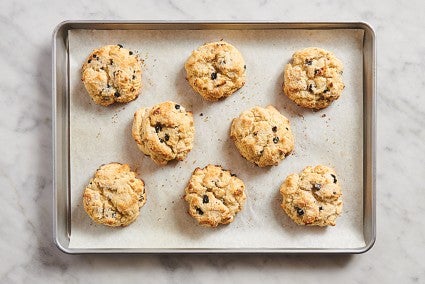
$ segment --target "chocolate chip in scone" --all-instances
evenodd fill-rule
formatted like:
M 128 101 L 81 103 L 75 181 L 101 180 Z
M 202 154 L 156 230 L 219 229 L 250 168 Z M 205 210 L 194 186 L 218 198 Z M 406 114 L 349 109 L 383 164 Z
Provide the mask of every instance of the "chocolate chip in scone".
M 321 189 L 321 184 L 317 183 L 316 183 L 312 185 L 312 190 L 316 190 L 317 191 Z
M 274 137 L 273 140 L 273 141 L 276 145 L 279 141 L 279 137 Z
M 273 126 L 272 129 L 273 132 L 277 132 L 277 126 Z
M 132 78 L 133 80 L 137 78 L 136 77 L 135 75 L 132 75 Z
M 295 211 L 296 210 L 298 215 L 300 216 L 304 215 L 304 210 L 298 207 L 295 207 Z
M 133 52 L 131 51 L 129 51 L 129 55 L 133 55 Z
M 169 141 L 170 136 L 167 134 L 166 133 L 164 137 L 165 141 Z
M 218 73 L 214 72 L 212 73 L 211 74 L 211 79 L 214 80 L 217 78 L 217 74 Z
M 321 206 L 319 206 L 319 211 L 322 211 L 323 209 L 323 207 Z
M 305 64 L 308 65 L 312 65 L 312 60 L 308 59 L 306 59 Z
M 180 109 L 180 105 L 176 104 L 175 107 L 175 109 L 178 109 L 176 110 Z
M 155 132 L 157 133 L 162 130 L 162 125 L 161 127 L 160 123 L 156 123 L 155 128 Z
M 313 84 L 309 84 L 308 89 L 310 92 L 313 92 L 313 89 L 314 85 Z
M 246 65 L 244 65 L 244 69 L 246 70 Z
M 119 44 L 116 45 L 120 48 L 123 48 L 123 45 Z
M 204 213 L 200 208 L 196 208 L 196 212 L 200 215 L 203 215 Z
M 207 195 L 203 195 L 203 203 L 209 203 L 209 199 Z
M 120 94 L 117 90 L 114 94 L 114 96 L 118 98 L 119 96 L 120 98 Z
M 330 175 L 333 177 L 333 183 L 337 183 L 337 179 L 335 175 L 333 174 Z
M 91 63 L 91 59 L 90 58 L 87 62 L 87 63 Z

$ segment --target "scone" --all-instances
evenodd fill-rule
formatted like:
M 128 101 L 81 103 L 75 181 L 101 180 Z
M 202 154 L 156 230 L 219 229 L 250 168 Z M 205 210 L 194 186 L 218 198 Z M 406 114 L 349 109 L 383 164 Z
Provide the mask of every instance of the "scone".
M 194 50 L 185 63 L 185 67 L 188 81 L 195 91 L 199 93 L 204 99 L 211 101 L 216 101 L 229 96 L 242 87 L 245 83 L 245 71 L 246 67 L 245 62 L 240 52 L 232 45 L 223 41 L 219 41 L 205 44 Z
M 196 167 L 189 182 L 185 189 L 185 194 L 184 199 L 189 203 L 189 214 L 197 220 L 201 226 L 216 227 L 220 224 L 227 224 L 232 222 L 236 214 L 242 209 L 246 199 L 244 182 L 226 170 L 224 170 L 219 166 L 211 165 L 211 164 L 202 169 Z
M 292 57 L 292 62 L 286 65 L 284 75 L 283 91 L 290 99 L 300 106 L 316 110 L 325 108 L 330 105 L 333 101 L 339 98 L 345 86 L 342 79 L 343 65 L 340 60 L 335 57 L 331 52 L 315 47 L 311 47 L 295 52 Z
M 107 45 L 93 51 L 82 66 L 82 80 L 87 91 L 95 103 L 104 106 L 112 105 L 114 102 L 125 103 L 132 101 L 139 95 L 142 86 L 141 79 L 141 62 L 136 54 L 120 45 Z
M 186 111 L 184 107 L 171 101 L 167 101 L 156 105 L 150 108 L 141 108 L 135 111 L 132 129 L 132 135 L 140 150 L 146 155 L 150 156 L 153 161 L 159 165 L 166 165 L 171 159 L 184 160 L 188 153 L 193 148 L 194 134 L 195 130 L 192 112 Z
M 293 174 L 289 175 L 281 186 L 280 191 L 283 198 L 281 206 L 290 218 L 296 223 L 302 225 L 329 226 L 327 225 L 335 226 L 337 217 L 342 213 L 342 196 L 340 184 L 337 175 L 333 169 L 322 165 L 319 165 L 314 167 L 308 166 L 299 174 Z
M 240 114 L 238 118 L 233 119 L 231 126 L 230 135 L 241 155 L 249 161 L 254 163 L 260 167 L 276 165 L 288 155 L 290 154 L 294 147 L 294 138 L 290 127 L 290 123 L 288 119 L 277 111 L 273 106 L 268 106 L 264 108 L 257 106 Z
M 106 165 L 102 165 L 96 172 L 94 176 L 90 181 L 84 191 L 83 198 L 83 203 L 84 209 L 91 219 L 97 223 L 115 227 L 118 226 L 126 226 L 133 222 L 139 215 L 140 208 L 146 203 L 146 196 L 144 186 L 144 182 L 136 177 L 135 173 L 131 171 L 129 165 L 117 163 L 111 163 Z

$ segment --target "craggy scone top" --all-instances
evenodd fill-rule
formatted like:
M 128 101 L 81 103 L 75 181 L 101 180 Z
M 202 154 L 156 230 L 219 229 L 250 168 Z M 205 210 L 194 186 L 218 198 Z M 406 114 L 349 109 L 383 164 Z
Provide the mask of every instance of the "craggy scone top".
M 215 101 L 229 96 L 242 87 L 245 83 L 245 73 L 246 65 L 241 53 L 232 45 L 223 41 L 219 41 L 205 44 L 194 50 L 185 63 L 185 67 L 187 74 L 187 79 L 192 88 L 197 92 L 205 99 L 211 101 Z
M 232 222 L 236 214 L 242 209 L 246 199 L 244 182 L 228 171 L 223 169 L 219 166 L 209 164 L 204 169 L 196 168 L 192 175 L 188 184 L 185 189 L 185 199 L 189 205 L 189 214 L 197 220 L 201 225 L 211 227 L 216 227 L 220 224 L 227 224 Z
M 280 191 L 283 198 L 281 205 L 283 209 L 294 222 L 301 225 L 334 226 L 337 218 L 341 213 L 343 204 L 340 183 L 334 169 L 321 165 L 313 167 L 307 166 L 300 174 L 292 174 L 287 177 L 281 186 Z
M 238 117 L 234 119 L 231 126 L 230 137 L 234 142 L 240 153 L 243 157 L 261 167 L 276 165 L 288 155 L 294 149 L 294 138 L 290 126 L 289 120 L 272 106 L 268 106 L 264 108 L 257 106 L 242 113 Z
M 95 103 L 104 106 L 112 105 L 115 102 L 126 103 L 132 101 L 139 95 L 142 86 L 141 79 L 142 70 L 141 69 L 141 62 L 138 55 L 120 45 L 107 45 L 93 51 L 88 57 L 82 67 L 82 80 L 87 91 Z
M 83 196 L 83 205 L 86 212 L 95 222 L 109 226 L 125 226 L 133 222 L 139 215 L 139 209 L 146 203 L 146 196 L 144 186 L 144 182 L 136 177 L 135 173 L 131 171 L 129 165 L 117 163 L 110 163 L 99 168 L 85 189 Z
M 339 98 L 345 86 L 342 79 L 343 66 L 340 60 L 335 57 L 332 53 L 320 48 L 312 47 L 295 52 L 292 57 L 292 62 L 286 65 L 284 73 L 284 78 L 283 91 L 290 99 L 300 106 L 313 109 L 322 109 L 326 107 L 335 100 Z
M 192 113 L 188 111 L 181 105 L 171 101 L 167 101 L 156 105 L 150 108 L 141 108 L 135 111 L 132 129 L 132 135 L 140 150 L 145 154 L 151 157 L 154 162 L 160 165 L 165 165 L 172 159 L 183 160 L 193 147 L 194 133 L 195 133 L 194 122 Z

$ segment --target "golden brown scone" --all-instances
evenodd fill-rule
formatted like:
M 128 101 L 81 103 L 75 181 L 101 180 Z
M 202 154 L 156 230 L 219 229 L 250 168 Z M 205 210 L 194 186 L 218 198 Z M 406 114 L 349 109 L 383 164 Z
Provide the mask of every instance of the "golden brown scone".
M 290 126 L 289 120 L 281 114 L 272 106 L 268 106 L 264 108 L 257 106 L 241 113 L 239 117 L 234 119 L 231 126 L 230 137 L 233 140 L 241 155 L 249 161 L 254 163 L 261 167 L 276 165 L 288 155 L 294 149 L 294 138 Z
M 167 101 L 156 105 L 150 108 L 139 108 L 134 115 L 132 130 L 132 135 L 140 150 L 145 154 L 151 157 L 153 161 L 159 165 L 166 165 L 168 161 L 176 159 L 181 161 L 184 160 L 189 152 L 193 147 L 194 134 L 195 130 L 193 116 L 191 112 L 186 111 L 184 107 L 171 101 Z
M 90 217 L 95 222 L 109 226 L 126 226 L 133 222 L 139 215 L 139 211 L 146 201 L 146 197 L 143 180 L 137 178 L 134 172 L 130 171 L 130 167 L 126 164 L 115 163 L 111 163 L 106 165 L 102 165 L 96 172 L 85 189 L 83 196 L 83 205 L 86 212 Z
M 342 196 L 340 184 L 337 175 L 333 169 L 322 165 L 319 165 L 314 167 L 308 166 L 299 174 L 293 174 L 289 175 L 281 186 L 280 191 L 283 198 L 281 205 L 283 209 L 294 222 L 301 225 L 332 226 L 336 224 L 336 218 L 342 213 Z
M 185 67 L 187 74 L 187 79 L 194 90 L 207 100 L 211 101 L 215 101 L 229 96 L 242 87 L 245 83 L 245 71 L 246 67 L 245 62 L 240 52 L 232 45 L 223 41 L 219 41 L 205 44 L 194 50 L 185 63 Z
M 300 106 L 312 109 L 321 109 L 325 108 L 335 100 L 339 98 L 345 86 L 342 79 L 343 65 L 340 60 L 335 57 L 331 52 L 315 47 L 311 47 L 295 52 L 292 57 L 292 62 L 286 65 L 284 75 L 283 91 L 290 99 Z
M 141 88 L 141 62 L 136 54 L 129 50 L 124 48 L 120 45 L 107 45 L 95 50 L 91 53 L 82 67 L 82 80 L 87 91 L 95 103 L 103 106 L 107 106 L 115 102 L 126 103 L 136 99 L 140 92 Z
M 216 227 L 220 224 L 227 224 L 232 222 L 236 214 L 242 209 L 246 199 L 244 182 L 226 170 L 223 170 L 220 166 L 216 166 L 209 164 L 204 169 L 196 168 L 185 190 L 185 199 L 189 205 L 189 214 L 197 220 L 201 226 Z

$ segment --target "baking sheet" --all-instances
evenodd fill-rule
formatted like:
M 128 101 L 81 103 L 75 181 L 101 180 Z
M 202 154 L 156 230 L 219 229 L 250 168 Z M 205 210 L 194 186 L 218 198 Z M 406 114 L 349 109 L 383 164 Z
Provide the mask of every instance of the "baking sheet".
M 363 71 L 363 30 L 139 30 L 135 31 L 113 30 L 69 30 L 70 128 L 70 155 L 71 221 L 70 248 L 290 248 L 356 248 L 365 246 L 363 233 Z M 147 201 L 136 221 L 126 228 L 111 228 L 93 223 L 83 210 L 81 193 L 99 165 L 113 161 L 128 163 L 146 183 Z M 344 207 L 335 227 L 323 228 L 298 226 L 287 217 L 280 207 L 279 186 L 288 174 L 301 171 L 306 165 L 324 164 L 335 168 L 343 188 Z M 194 113 L 196 131 L 194 148 L 184 162 L 173 162 L 163 167 L 156 165 L 139 151 L 131 136 L 131 124 L 134 111 L 139 107 L 150 106 L 166 100 L 178 102 Z M 283 80 L 283 69 L 294 51 L 309 46 L 318 46 L 333 51 L 342 61 L 345 67 L 343 76 L 346 87 L 341 97 L 325 110 L 314 112 L 297 107 L 282 94 L 281 87 Z M 87 94 L 81 81 L 80 68 L 90 51 L 103 45 L 119 43 L 137 52 L 143 60 L 143 89 L 139 98 L 129 104 L 106 107 L 95 105 Z M 187 213 L 186 204 L 182 198 L 185 186 L 194 168 L 203 167 L 208 163 L 219 164 L 235 173 L 246 183 L 247 203 L 231 224 L 214 229 L 201 227 Z M 229 137 L 230 121 L 243 111 L 256 105 L 264 106 L 271 104 L 290 120 L 295 138 L 295 152 L 275 167 L 258 168 L 241 157 Z M 242 89 L 224 101 L 206 102 L 192 90 L 185 79 L 184 62 L 193 50 L 203 43 L 222 39 L 230 42 L 242 52 L 247 64 L 247 83 Z

